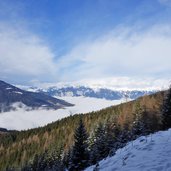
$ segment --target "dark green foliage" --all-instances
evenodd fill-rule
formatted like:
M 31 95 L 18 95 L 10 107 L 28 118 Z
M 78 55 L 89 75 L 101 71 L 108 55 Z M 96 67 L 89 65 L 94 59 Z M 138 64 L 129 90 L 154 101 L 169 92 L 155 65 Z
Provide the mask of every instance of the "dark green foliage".
M 31 169 L 35 171 L 38 171 L 40 166 L 38 165 L 40 165 L 39 160 L 39 156 L 36 154 L 34 158 L 33 162 L 31 166 Z
M 141 120 L 143 112 L 143 110 L 140 105 L 139 103 L 136 103 L 134 115 L 134 118 L 132 127 L 132 131 L 133 139 L 135 139 L 143 134 L 144 130 L 144 124 L 142 120 Z
M 106 123 L 108 124 L 99 124 L 97 128 L 92 136 L 90 140 L 90 163 L 92 164 L 96 164 L 101 160 L 105 158 L 109 155 L 114 155 L 116 150 L 126 145 L 127 142 L 131 140 L 130 135 L 128 130 L 126 127 L 123 129 L 118 125 L 114 125 L 114 126 L 110 123 Z
M 162 112 L 163 119 L 162 120 L 163 128 L 164 130 L 170 128 L 171 128 L 171 87 L 170 87 L 163 101 Z
M 25 166 L 21 168 L 21 171 L 31 171 L 31 169 L 32 169 L 30 164 L 26 164 Z
M 27 164 L 20 170 L 25 171 L 64 171 L 64 166 L 63 166 L 61 158 L 59 158 L 59 154 L 54 152 L 50 154 L 46 151 L 44 153 L 39 155 L 37 153 L 35 156 L 32 162 L 28 164 Z
M 92 137 L 90 149 L 91 154 L 90 156 L 91 164 L 95 164 L 102 159 L 107 156 L 106 146 L 107 146 L 105 139 L 105 129 L 103 124 L 99 124 Z
M 15 171 L 15 168 L 9 168 L 7 167 L 5 171 Z
M 105 154 L 104 152 L 105 156 L 106 157 L 111 154 L 112 154 L 115 147 L 116 137 L 116 135 L 114 133 L 114 128 L 113 128 L 111 123 L 106 123 L 105 126 L 105 138 L 104 136 L 105 144 Z
M 71 157 L 69 165 L 69 171 L 80 171 L 87 167 L 88 165 L 89 158 L 88 147 L 87 141 L 88 137 L 85 127 L 81 118 L 80 121 L 78 128 L 76 128 L 74 136 L 74 145 L 73 145 Z
M 144 135 L 148 135 L 148 134 L 153 132 L 152 128 L 151 130 L 152 124 L 151 126 L 152 121 L 151 118 L 148 117 L 148 114 L 145 107 L 142 108 L 138 102 L 136 105 L 136 108 L 134 114 L 134 119 L 133 121 L 131 133 L 132 137 L 133 140 L 140 136 Z
M 118 135 L 117 142 L 118 145 L 116 149 L 124 147 L 127 143 L 128 142 L 132 140 L 132 135 L 130 130 L 129 129 L 129 125 L 126 123 L 125 123 L 122 130 L 120 130 L 120 134 Z
M 63 163 L 66 168 L 69 168 L 69 165 L 71 162 L 72 149 L 70 147 L 69 149 L 64 155 L 63 159 Z

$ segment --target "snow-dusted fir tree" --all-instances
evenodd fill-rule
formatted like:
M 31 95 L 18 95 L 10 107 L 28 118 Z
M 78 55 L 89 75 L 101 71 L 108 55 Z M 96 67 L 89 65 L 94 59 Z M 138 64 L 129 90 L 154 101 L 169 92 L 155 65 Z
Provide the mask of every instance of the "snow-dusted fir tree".
M 38 164 L 37 169 L 41 171 L 42 170 L 43 171 L 47 166 L 46 158 L 47 156 L 47 152 L 46 150 L 43 154 L 39 155 L 38 159 L 39 158 L 38 160 Z
M 31 169 L 29 170 L 27 165 L 27 167 L 26 167 L 28 170 L 29 171 L 31 170 L 38 171 L 44 171 L 47 166 L 47 162 L 46 159 L 47 155 L 47 151 L 45 152 L 44 153 L 39 155 L 37 154 L 35 155 L 33 161 L 30 165 L 29 167 Z M 24 168 L 23 169 L 24 171 Z
M 39 157 L 37 153 L 34 157 L 33 161 L 31 165 L 31 169 L 37 171 L 39 170 Z
M 101 124 L 99 124 L 94 133 L 93 139 L 92 142 L 90 149 L 90 160 L 91 164 L 95 164 L 102 159 L 108 155 L 106 148 L 107 147 L 105 133 L 105 127 Z
M 32 169 L 30 165 L 31 164 L 26 164 L 22 169 L 21 167 L 21 171 L 31 171 Z M 8 171 L 8 169 L 5 170 Z M 10 171 L 10 170 L 9 169 L 9 171 Z
M 114 155 L 113 154 L 115 150 L 115 144 L 117 140 L 117 136 L 116 138 L 114 131 L 115 133 L 115 126 L 114 128 L 112 124 L 108 122 L 108 123 L 105 124 L 105 146 L 106 154 L 105 154 L 106 156 L 110 155 Z
M 131 136 L 131 131 L 129 129 L 129 124 L 128 123 L 124 123 L 123 128 L 120 132 L 119 136 L 118 137 L 118 141 L 119 145 L 118 148 L 120 148 L 124 147 L 127 143 L 127 142 L 131 141 L 132 137 Z
M 47 166 L 46 170 L 51 171 L 63 171 L 64 169 L 61 159 L 61 155 L 60 157 L 61 152 L 59 151 L 54 150 L 51 154 L 48 155 L 47 162 Z
M 163 129 L 166 129 L 171 128 L 171 85 L 167 93 L 164 98 L 162 109 L 162 121 Z
M 69 168 L 69 165 L 71 161 L 72 152 L 72 148 L 70 147 L 67 152 L 65 152 L 63 159 L 63 163 L 66 168 Z
M 76 128 L 74 136 L 75 139 L 74 146 L 73 145 L 71 160 L 69 166 L 69 171 L 80 171 L 87 167 L 89 163 L 89 154 L 87 149 L 88 149 L 87 141 L 88 137 L 85 127 L 81 118 L 79 124 L 78 128 Z
M 132 139 L 135 139 L 140 136 L 144 134 L 145 134 L 145 125 L 142 119 L 143 114 L 144 110 L 143 109 L 138 102 L 137 102 L 135 106 L 134 116 L 134 120 L 132 126 Z

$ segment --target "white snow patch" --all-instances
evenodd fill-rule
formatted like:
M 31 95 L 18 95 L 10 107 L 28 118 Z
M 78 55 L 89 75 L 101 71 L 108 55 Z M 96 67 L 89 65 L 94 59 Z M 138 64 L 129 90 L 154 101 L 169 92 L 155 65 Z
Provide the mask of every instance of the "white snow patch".
M 40 109 L 28 111 L 27 107 L 18 108 L 17 111 L 12 111 L 8 112 L 0 113 L 0 127 L 11 129 L 22 130 L 43 126 L 54 121 L 61 119 L 68 116 L 80 113 L 85 113 L 102 109 L 113 105 L 120 104 L 122 100 L 115 100 L 111 101 L 103 99 L 92 98 L 86 97 L 57 97 L 60 99 L 66 100 L 66 101 L 76 105 L 71 107 L 66 107 L 65 109 L 51 110 Z
M 17 91 L 13 91 L 13 93 L 20 94 L 24 94 L 21 92 Z
M 11 90 L 12 88 L 11 87 L 7 87 L 6 90 Z
M 169 131 L 161 131 L 154 134 L 150 135 L 147 137 L 141 137 L 134 141 L 129 143 L 126 147 L 119 149 L 113 157 L 109 157 L 99 162 L 99 171 L 170 171 L 171 169 L 171 138 L 171 129 L 167 130 Z M 86 171 L 93 171 L 93 170 L 95 166 L 92 166 L 88 168 L 87 167 Z
M 11 103 L 11 107 L 17 110 L 21 108 L 23 108 L 25 110 L 30 110 L 32 109 L 24 104 L 25 103 L 20 102 L 16 102 L 12 104 Z

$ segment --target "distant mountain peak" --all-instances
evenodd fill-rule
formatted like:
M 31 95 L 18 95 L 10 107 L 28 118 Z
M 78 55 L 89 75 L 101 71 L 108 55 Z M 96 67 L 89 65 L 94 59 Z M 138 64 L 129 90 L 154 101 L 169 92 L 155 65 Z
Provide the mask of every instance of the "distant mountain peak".
M 22 107 L 25 106 L 30 109 L 42 108 L 49 109 L 57 109 L 62 108 L 66 106 L 72 106 L 72 104 L 66 102 L 50 96 L 46 95 L 42 93 L 36 92 L 29 92 L 25 90 L 23 90 L 7 83 L 1 80 L 0 81 L 0 112 L 5 111 L 14 110 L 18 107 Z

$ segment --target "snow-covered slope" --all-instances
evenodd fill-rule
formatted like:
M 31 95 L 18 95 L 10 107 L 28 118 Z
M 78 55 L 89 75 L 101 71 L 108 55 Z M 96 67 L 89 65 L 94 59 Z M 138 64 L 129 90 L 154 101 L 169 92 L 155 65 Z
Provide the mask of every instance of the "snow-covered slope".
M 25 108 L 20 108 L 16 111 L 6 112 L 0 114 L 0 127 L 11 129 L 21 130 L 43 126 L 47 124 L 62 118 L 79 113 L 85 113 L 102 109 L 113 105 L 119 104 L 124 101 L 122 100 L 115 100 L 111 101 L 103 99 L 92 98 L 86 97 L 60 97 L 60 99 L 65 100 L 68 102 L 72 102 L 72 104 L 76 104 L 74 106 L 70 107 L 66 107 L 62 109 L 54 110 L 43 110 L 43 109 L 27 111 Z
M 112 157 L 109 157 L 103 160 L 99 163 L 99 171 L 171 171 L 171 129 L 167 130 L 169 131 L 161 131 L 154 134 L 150 135 L 147 137 L 141 137 L 134 141 L 129 143 L 127 146 L 121 149 L 117 150 L 116 154 Z M 95 166 L 92 166 L 88 168 L 87 167 L 86 171 L 93 171 L 93 170 Z

